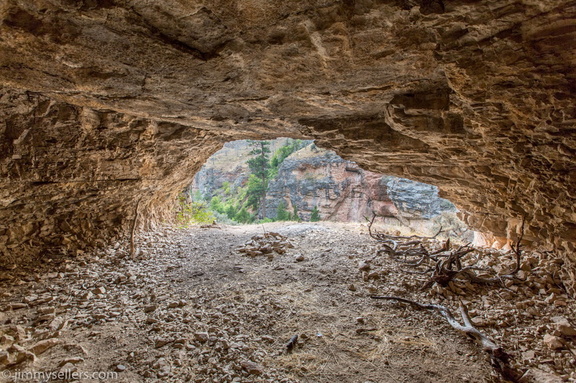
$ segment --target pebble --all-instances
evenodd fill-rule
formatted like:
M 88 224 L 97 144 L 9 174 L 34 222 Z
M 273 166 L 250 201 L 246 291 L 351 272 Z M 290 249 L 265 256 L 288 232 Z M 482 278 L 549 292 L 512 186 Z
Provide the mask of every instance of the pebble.
M 549 334 L 545 334 L 543 340 L 544 343 L 548 348 L 553 350 L 560 349 L 564 347 L 564 345 L 561 338 L 560 337 Z
M 358 265 L 358 269 L 361 271 L 369 271 L 371 269 L 371 265 L 368 262 L 364 261 L 360 261 Z
M 13 303 L 8 306 L 8 308 L 11 310 L 16 310 L 23 309 L 28 307 L 28 304 L 24 303 Z
M 100 295 L 104 295 L 106 292 L 106 288 L 101 286 L 102 287 L 98 287 L 93 290 L 92 291 L 93 294 Z
M 61 367 L 67 364 L 78 364 L 84 362 L 84 358 L 80 357 L 69 357 L 64 359 L 59 363 L 58 367 Z
M 155 311 L 157 309 L 157 305 L 148 305 L 143 308 L 144 313 L 149 313 Z
M 554 323 L 556 328 L 560 335 L 569 337 L 576 336 L 576 328 L 570 324 L 570 323 L 567 318 L 563 317 L 556 316 L 551 318 Z
M 207 342 L 209 339 L 209 334 L 206 332 L 195 332 L 194 335 L 195 339 L 200 342 L 203 343 Z
M 261 375 L 263 372 L 263 367 L 260 365 L 251 361 L 243 361 L 241 364 L 242 368 L 246 370 L 249 374 L 257 375 Z

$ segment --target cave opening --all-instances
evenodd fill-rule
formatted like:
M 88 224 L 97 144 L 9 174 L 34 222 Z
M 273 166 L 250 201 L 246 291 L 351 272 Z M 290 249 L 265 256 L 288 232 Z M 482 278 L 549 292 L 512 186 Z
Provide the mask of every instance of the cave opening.
M 152 381 L 326 383 L 421 381 L 463 382 L 496 381 L 554 382 L 575 380 L 576 194 L 575 88 L 576 11 L 573 0 L 515 1 L 370 0 L 261 2 L 250 0 L 83 0 L 6 0 L 0 3 L 0 374 L 9 381 L 22 380 L 18 372 L 38 372 L 34 380 L 45 381 L 55 373 L 68 377 L 108 371 L 127 383 Z M 486 234 L 487 249 L 383 231 L 369 223 L 344 223 L 328 220 L 327 199 L 310 199 L 304 207 L 285 197 L 286 207 L 266 202 L 239 215 L 254 221 L 292 217 L 306 222 L 279 221 L 248 225 L 171 226 L 175 198 L 205 161 L 226 141 L 282 136 L 311 140 L 365 169 L 437 185 L 442 196 L 457 204 L 468 227 Z M 467 334 L 483 342 L 482 347 L 449 329 L 437 304 L 459 312 Z M 222 194 L 214 209 L 234 220 L 242 210 L 222 208 Z M 373 297 L 393 296 L 426 304 L 375 301 Z M 349 209 L 341 216 L 354 221 L 362 209 Z
M 313 141 L 287 138 L 278 138 L 273 140 L 241 140 L 229 142 L 209 158 L 196 174 L 193 180 L 178 197 L 176 220 L 178 225 L 218 223 L 223 224 L 261 224 L 279 221 L 306 222 L 324 221 L 366 223 L 372 216 L 376 216 L 376 225 L 385 226 L 388 231 L 425 235 L 441 230 L 443 234 L 468 242 L 474 242 L 474 233 L 457 217 L 458 209 L 449 201 L 438 196 L 438 187 L 402 178 L 385 175 L 364 170 L 352 161 L 345 160 L 332 151 L 320 148 Z

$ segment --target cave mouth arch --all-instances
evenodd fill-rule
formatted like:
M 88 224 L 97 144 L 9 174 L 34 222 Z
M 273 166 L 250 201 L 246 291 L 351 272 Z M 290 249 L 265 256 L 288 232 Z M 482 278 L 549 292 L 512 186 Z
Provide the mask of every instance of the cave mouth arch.
M 445 144 L 431 145 L 439 136 L 428 131 L 419 136 L 395 126 L 390 115 L 308 118 L 291 125 L 291 134 L 272 134 L 268 131 L 252 132 L 197 128 L 178 123 L 75 105 L 32 92 L 9 90 L 3 96 L 5 121 L 3 151 L 2 223 L 0 227 L 2 261 L 8 268 L 27 259 L 41 260 L 46 255 L 56 256 L 73 255 L 95 246 L 105 246 L 113 239 L 127 241 L 136 218 L 137 228 L 169 219 L 177 193 L 190 183 L 204 162 L 226 142 L 246 138 L 272 139 L 278 136 L 289 136 L 295 139 L 314 139 L 317 146 L 334 151 L 344 159 L 356 162 L 362 169 L 416 180 L 439 186 L 441 197 L 455 202 L 461 211 L 464 222 L 477 231 L 491 233 L 503 243 L 517 240 L 524 221 L 523 240 L 524 246 L 535 246 L 554 251 L 566 261 L 566 278 L 571 279 L 572 226 L 568 217 L 571 207 L 567 189 L 556 189 L 544 180 L 567 176 L 544 173 L 526 178 L 525 173 L 538 162 L 535 154 L 518 153 L 510 163 L 509 157 L 478 157 L 478 152 L 462 150 L 463 137 L 446 135 Z M 258 125 L 253 121 L 245 121 L 245 128 Z M 542 204 L 551 198 L 555 198 L 555 205 Z M 515 161 L 525 161 L 519 169 Z
M 237 224 L 283 221 L 298 221 L 305 222 L 325 220 L 331 221 L 365 223 L 374 215 L 378 216 L 376 224 L 381 223 L 426 236 L 441 229 L 457 238 L 459 234 L 468 233 L 468 242 L 473 242 L 474 235 L 457 217 L 457 209 L 451 202 L 438 197 L 438 189 L 434 186 L 366 171 L 353 162 L 345 160 L 332 151 L 317 147 L 313 140 L 296 140 L 288 138 L 278 138 L 273 140 L 240 140 L 228 142 L 218 151 L 211 156 L 195 175 L 193 180 L 179 197 L 177 220 L 180 224 L 207 223 L 211 222 Z
M 451 2 L 445 7 L 429 7 L 429 1 L 339 1 L 328 4 L 293 1 L 265 8 L 244 0 L 223 7 L 218 0 L 208 0 L 196 8 L 174 0 L 161 0 L 154 5 L 133 0 L 68 2 L 39 0 L 26 3 L 10 0 L 0 6 L 1 55 L 0 142 L 0 261 L 9 264 L 25 259 L 27 253 L 41 260 L 43 253 L 74 252 L 127 236 L 139 205 L 142 222 L 160 221 L 174 201 L 174 194 L 224 142 L 238 139 L 287 137 L 311 139 L 367 170 L 437 185 L 443 197 L 457 204 L 469 226 L 507 241 L 517 240 L 522 226 L 524 245 L 552 251 L 565 261 L 567 278 L 576 282 L 575 171 L 574 110 L 574 6 L 567 1 L 525 2 Z

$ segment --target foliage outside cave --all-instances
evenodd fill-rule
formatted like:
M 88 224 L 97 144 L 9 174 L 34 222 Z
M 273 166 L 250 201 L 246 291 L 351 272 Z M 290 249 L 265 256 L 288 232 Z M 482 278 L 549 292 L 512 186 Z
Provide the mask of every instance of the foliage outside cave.
M 176 217 L 178 224 L 183 225 L 195 223 L 210 223 L 217 221 L 238 224 L 261 223 L 279 221 L 301 221 L 296 205 L 289 201 L 280 201 L 273 217 L 266 216 L 266 197 L 270 181 L 278 177 L 278 170 L 285 159 L 293 153 L 309 145 L 314 145 L 309 141 L 288 139 L 284 145 L 279 148 L 271 155 L 270 141 L 249 141 L 251 158 L 247 162 L 249 172 L 247 180 L 243 185 L 235 186 L 228 182 L 224 182 L 221 187 L 214 192 L 212 196 L 205 196 L 198 192 L 193 195 L 184 192 L 179 195 Z M 314 222 L 320 221 L 319 209 L 315 206 L 310 220 Z

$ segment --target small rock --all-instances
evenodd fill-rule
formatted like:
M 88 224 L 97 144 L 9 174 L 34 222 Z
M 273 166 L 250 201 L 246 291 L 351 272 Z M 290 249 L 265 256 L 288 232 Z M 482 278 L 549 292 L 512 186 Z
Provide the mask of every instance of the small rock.
M 305 259 L 304 255 L 300 254 L 299 254 L 295 256 L 295 261 L 297 262 L 301 262 L 305 260 Z
M 36 295 L 32 295 L 24 297 L 23 301 L 28 304 L 32 303 L 38 299 L 38 296 Z
M 8 351 L 12 353 L 12 359 L 11 364 L 18 364 L 28 360 L 32 362 L 36 361 L 36 355 L 33 353 L 27 350 L 23 347 L 19 345 L 16 344 L 12 345 Z
M 9 346 L 13 344 L 15 340 L 14 337 L 7 334 L 4 334 L 0 336 L 0 346 Z
M 94 294 L 91 292 L 89 291 L 87 292 L 81 296 L 81 300 L 85 301 L 90 300 L 93 296 Z
M 365 278 L 367 280 L 377 280 L 381 278 L 381 274 L 377 271 L 373 271 L 373 272 L 368 273 Z
M 369 263 L 365 261 L 361 261 L 358 266 L 358 269 L 361 271 L 368 271 L 372 268 L 371 267 Z
M 28 307 L 28 304 L 24 303 L 12 303 L 7 307 L 11 310 L 16 310 L 26 308 Z
M 365 318 L 363 317 L 357 317 L 356 320 L 357 323 L 360 324 L 365 324 Z
M 494 325 L 495 323 L 493 320 L 480 317 L 474 317 L 472 321 L 475 326 L 478 327 L 489 327 Z
M 549 348 L 553 350 L 560 349 L 564 347 L 562 340 L 560 337 L 549 334 L 545 334 L 543 340 L 544 344 Z
M 55 313 L 56 309 L 53 307 L 40 307 L 42 308 L 38 308 L 38 313 L 41 314 L 50 314 Z
M 267 342 L 270 343 L 274 343 L 275 339 L 271 336 L 267 335 L 265 335 L 261 336 L 261 338 L 262 340 Z
M 104 295 L 106 293 L 106 289 L 105 288 L 101 286 L 102 287 L 98 287 L 93 290 L 92 291 L 93 294 L 100 295 Z
M 50 322 L 55 319 L 55 314 L 53 313 L 50 314 L 42 315 L 37 318 L 37 321 L 40 322 Z
M 156 339 L 155 342 L 155 348 L 160 348 L 167 344 L 171 342 L 171 340 L 165 339 Z
M 0 350 L 0 367 L 4 367 L 8 365 L 10 363 L 9 358 L 9 353 L 3 350 Z
M 57 331 L 62 330 L 66 328 L 69 322 L 68 320 L 67 320 L 63 317 L 56 317 L 50 322 L 49 326 L 48 326 L 51 331 Z
M 161 357 L 154 363 L 152 367 L 156 370 L 156 375 L 160 378 L 168 376 L 170 373 L 171 368 L 170 364 L 165 358 Z
M 352 291 L 356 291 L 357 289 L 355 285 L 354 284 L 350 284 L 348 287 L 348 290 Z
M 65 363 L 60 369 L 60 373 L 64 374 L 68 373 L 69 374 L 77 371 L 77 367 L 74 364 L 70 363 Z
M 124 372 L 126 370 L 126 366 L 121 364 L 119 364 L 115 367 L 115 371 L 120 372 Z
M 576 328 L 572 326 L 569 322 L 567 318 L 563 317 L 560 317 L 556 316 L 558 317 L 553 317 L 551 318 L 552 320 L 555 324 L 556 328 L 561 335 L 566 336 L 576 336 Z
M 195 339 L 200 342 L 203 343 L 207 342 L 209 339 L 209 334 L 206 332 L 196 332 L 194 335 Z
M 29 348 L 28 350 L 36 355 L 39 355 L 43 353 L 60 342 L 60 340 L 56 338 L 51 338 L 49 339 L 43 340 L 38 342 Z
M 533 360 L 535 357 L 535 351 L 531 350 L 527 351 L 522 353 L 522 357 L 527 360 Z
M 78 364 L 84 362 L 84 358 L 80 357 L 70 357 L 64 359 L 59 363 L 58 367 L 61 367 L 67 364 Z
M 143 308 L 144 313 L 147 313 L 155 311 L 157 309 L 157 305 L 148 305 Z
M 256 363 L 249 361 L 243 361 L 241 364 L 242 368 L 246 370 L 249 374 L 257 375 L 261 375 L 263 372 L 263 367 L 260 365 Z
M 530 383 L 534 382 L 543 383 L 562 383 L 563 379 L 555 375 L 536 368 L 532 368 L 525 373 L 520 380 L 521 383 Z

